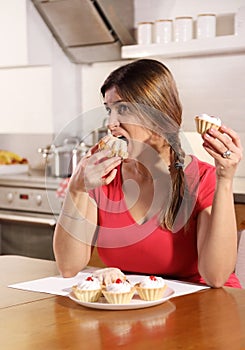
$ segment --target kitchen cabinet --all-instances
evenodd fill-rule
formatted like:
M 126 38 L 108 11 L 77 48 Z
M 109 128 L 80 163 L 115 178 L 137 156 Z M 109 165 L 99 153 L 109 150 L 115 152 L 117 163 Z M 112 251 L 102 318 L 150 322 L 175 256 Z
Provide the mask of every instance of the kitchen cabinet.
M 0 85 L 1 107 L 1 133 L 26 133 L 53 133 L 52 112 L 52 68 L 48 66 L 41 66 L 39 67 L 23 67 L 4 69 L 0 69 Z
M 26 0 L 1 0 L 0 5 L 0 41 L 1 45 L 0 66 L 17 66 L 26 65 L 28 61 L 27 42 L 27 21 L 26 4 Z
M 245 53 L 245 42 L 244 37 L 236 35 L 227 35 L 223 36 L 218 36 L 213 38 L 195 39 L 185 42 L 172 42 L 165 44 L 154 44 L 156 43 L 145 45 L 130 45 L 122 47 L 122 58 L 125 59 L 144 58 L 142 57 L 159 56 L 165 58 L 186 57 L 214 55 L 234 54 L 241 53 Z
M 0 68 L 13 67 L 19 67 L 33 65 L 51 64 L 52 60 L 51 54 L 52 52 L 52 37 L 48 30 L 35 10 L 32 3 L 28 0 L 0 0 L 0 41 L 1 47 L 0 64 Z

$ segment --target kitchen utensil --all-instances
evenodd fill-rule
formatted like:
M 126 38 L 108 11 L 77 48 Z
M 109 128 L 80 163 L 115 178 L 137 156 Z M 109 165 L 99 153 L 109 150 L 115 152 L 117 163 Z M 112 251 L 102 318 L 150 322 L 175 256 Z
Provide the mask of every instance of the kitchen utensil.
M 48 176 L 61 177 L 69 177 L 72 173 L 84 153 L 84 147 L 79 146 L 79 139 L 75 137 L 70 137 L 65 139 L 62 145 L 57 146 L 54 144 L 50 145 L 45 148 L 39 148 L 37 152 L 41 153 L 46 162 Z

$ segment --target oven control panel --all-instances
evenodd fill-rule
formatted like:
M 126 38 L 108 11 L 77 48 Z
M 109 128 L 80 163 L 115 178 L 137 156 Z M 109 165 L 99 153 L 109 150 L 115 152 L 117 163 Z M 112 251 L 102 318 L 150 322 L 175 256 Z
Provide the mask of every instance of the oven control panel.
M 53 213 L 57 214 L 60 212 L 62 204 L 61 200 L 56 196 L 56 191 L 52 190 L 39 189 L 27 188 L 1 187 L 0 188 L 0 209 L 22 210 L 30 212 L 47 213 Z

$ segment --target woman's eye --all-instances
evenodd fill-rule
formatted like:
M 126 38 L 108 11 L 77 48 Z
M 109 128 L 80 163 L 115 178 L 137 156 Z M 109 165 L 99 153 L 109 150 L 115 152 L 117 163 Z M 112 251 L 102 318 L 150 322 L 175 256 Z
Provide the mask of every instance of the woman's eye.
M 118 107 L 118 112 L 119 114 L 123 114 L 129 111 L 129 109 L 127 105 L 125 104 L 120 104 Z
M 111 109 L 109 107 L 105 107 L 107 114 L 108 115 L 112 114 L 111 113 Z

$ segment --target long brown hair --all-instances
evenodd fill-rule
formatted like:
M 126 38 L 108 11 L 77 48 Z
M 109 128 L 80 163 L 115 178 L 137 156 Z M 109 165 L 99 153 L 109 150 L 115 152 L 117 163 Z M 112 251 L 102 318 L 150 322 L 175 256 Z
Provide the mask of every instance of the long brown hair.
M 162 219 L 161 225 L 172 231 L 172 229 L 183 199 L 185 186 L 183 166 L 185 154 L 181 147 L 179 136 L 179 131 L 182 120 L 182 109 L 176 84 L 170 71 L 165 65 L 158 61 L 150 59 L 141 59 L 120 67 L 112 72 L 105 81 L 101 89 L 102 96 L 105 97 L 105 92 L 114 86 L 118 94 L 124 101 L 146 107 L 145 112 L 147 108 L 156 112 L 146 114 L 153 119 L 153 124 L 155 118 L 155 124 L 164 129 L 164 136 L 170 146 L 170 156 L 171 160 L 170 173 L 172 181 L 172 197 L 169 206 Z M 159 126 L 159 114 L 161 119 L 160 122 L 161 126 Z

